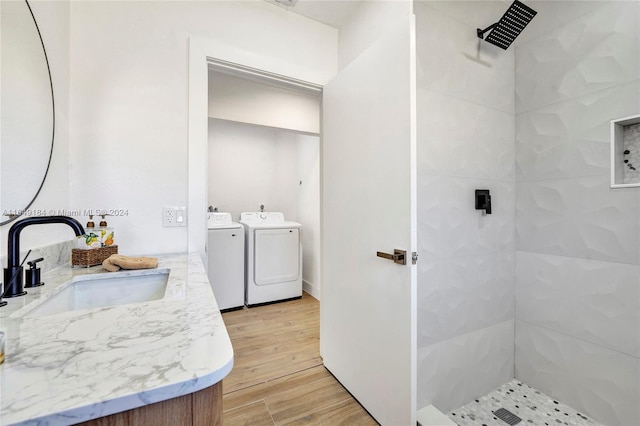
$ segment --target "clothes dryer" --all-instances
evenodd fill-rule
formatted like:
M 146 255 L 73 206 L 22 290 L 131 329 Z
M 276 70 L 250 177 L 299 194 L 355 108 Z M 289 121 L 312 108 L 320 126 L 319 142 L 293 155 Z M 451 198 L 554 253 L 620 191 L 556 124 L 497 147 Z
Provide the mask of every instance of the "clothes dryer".
M 208 213 L 208 242 L 207 246 L 208 268 L 208 277 L 220 311 L 227 311 L 244 307 L 245 289 L 244 277 L 245 271 L 245 246 L 244 226 L 239 223 L 233 221 L 230 213 L 217 213 Z
M 246 212 L 241 214 L 240 221 L 245 227 L 245 305 L 250 306 L 302 297 L 302 225 L 296 222 L 286 221 L 282 212 Z

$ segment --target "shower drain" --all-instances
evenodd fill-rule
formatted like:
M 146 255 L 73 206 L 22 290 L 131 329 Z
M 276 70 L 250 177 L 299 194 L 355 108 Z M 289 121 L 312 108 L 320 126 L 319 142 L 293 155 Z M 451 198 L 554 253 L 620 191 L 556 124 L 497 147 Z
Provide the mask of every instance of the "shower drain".
M 510 425 L 515 425 L 521 422 L 522 420 L 521 418 L 504 408 L 501 408 L 493 412 L 494 415 L 505 422 Z

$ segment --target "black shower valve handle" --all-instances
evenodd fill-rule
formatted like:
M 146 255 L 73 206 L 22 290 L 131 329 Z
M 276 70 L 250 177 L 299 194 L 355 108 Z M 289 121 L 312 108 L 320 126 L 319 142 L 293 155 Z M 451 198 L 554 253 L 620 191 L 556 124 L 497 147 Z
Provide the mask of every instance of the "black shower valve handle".
M 475 189 L 475 210 L 484 210 L 484 214 L 492 214 L 491 200 L 490 189 Z
M 26 263 L 29 265 L 30 269 L 35 269 L 36 267 L 37 262 L 43 261 L 45 259 L 43 258 L 42 257 L 37 259 L 29 261 Z

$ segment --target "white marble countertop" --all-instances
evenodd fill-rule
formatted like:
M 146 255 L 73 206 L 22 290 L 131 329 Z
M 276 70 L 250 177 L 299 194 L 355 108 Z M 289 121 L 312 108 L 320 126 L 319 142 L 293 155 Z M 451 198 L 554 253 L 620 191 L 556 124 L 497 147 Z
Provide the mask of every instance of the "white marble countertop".
M 224 324 L 201 261 L 197 254 L 160 255 L 158 268 L 170 268 L 166 294 L 161 300 L 112 307 L 78 310 L 38 317 L 21 316 L 31 309 L 30 303 L 39 303 L 68 284 L 74 276 L 107 272 L 102 267 L 82 268 L 61 267 L 43 275 L 44 286 L 29 290 L 26 296 L 8 299 L 9 304 L 0 309 L 0 329 L 6 333 L 5 363 L 0 364 L 0 425 L 66 425 L 100 417 L 202 390 L 222 380 L 233 367 L 233 350 Z

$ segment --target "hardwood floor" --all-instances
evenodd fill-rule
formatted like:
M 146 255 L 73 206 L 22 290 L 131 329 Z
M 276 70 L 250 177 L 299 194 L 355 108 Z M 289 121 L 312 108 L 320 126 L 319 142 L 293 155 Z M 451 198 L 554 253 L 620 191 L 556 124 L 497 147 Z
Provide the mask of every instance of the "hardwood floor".
M 225 313 L 223 317 L 234 348 L 235 365 L 232 371 L 223 381 L 223 421 L 226 426 L 247 425 L 377 425 L 375 421 L 323 366 L 319 351 L 319 302 L 304 292 L 302 299 Z

